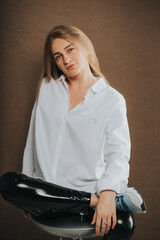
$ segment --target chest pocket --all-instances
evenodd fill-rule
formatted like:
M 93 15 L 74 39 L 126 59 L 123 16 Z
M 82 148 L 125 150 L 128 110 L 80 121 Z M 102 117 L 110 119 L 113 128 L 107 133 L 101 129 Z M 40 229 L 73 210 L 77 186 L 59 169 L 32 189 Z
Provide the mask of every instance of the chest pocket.
M 99 121 L 95 118 L 84 113 L 78 112 L 77 111 L 77 116 L 81 119 L 83 120 L 81 121 L 85 121 L 86 119 L 86 123 L 89 124 L 97 124 L 98 122 Z
M 72 140 L 74 137 L 74 140 L 82 146 L 83 145 L 87 147 L 87 146 L 91 146 L 93 147 L 98 144 L 97 143 L 99 134 L 99 121 L 91 116 L 88 115 L 84 113 L 80 113 L 78 110 L 77 112 L 71 115 L 70 116 L 67 123 L 69 128 L 70 135 L 72 135 Z

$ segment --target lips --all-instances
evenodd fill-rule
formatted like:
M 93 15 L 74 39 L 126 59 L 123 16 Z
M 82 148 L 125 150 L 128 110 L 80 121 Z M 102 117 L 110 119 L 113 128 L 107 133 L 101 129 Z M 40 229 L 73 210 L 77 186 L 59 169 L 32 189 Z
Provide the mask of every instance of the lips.
M 68 65 L 67 69 L 73 68 L 72 67 L 76 64 L 73 64 L 69 66 Z

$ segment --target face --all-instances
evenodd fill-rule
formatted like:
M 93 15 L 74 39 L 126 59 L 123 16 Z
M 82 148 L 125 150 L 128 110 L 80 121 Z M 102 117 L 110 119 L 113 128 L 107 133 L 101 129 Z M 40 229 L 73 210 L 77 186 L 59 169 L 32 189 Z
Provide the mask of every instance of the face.
M 55 62 L 58 67 L 66 76 L 73 77 L 77 76 L 81 71 L 86 71 L 89 69 L 89 65 L 87 60 L 83 53 L 79 49 L 75 47 L 75 45 L 65 39 L 57 38 L 53 40 L 51 47 L 51 51 L 54 58 Z

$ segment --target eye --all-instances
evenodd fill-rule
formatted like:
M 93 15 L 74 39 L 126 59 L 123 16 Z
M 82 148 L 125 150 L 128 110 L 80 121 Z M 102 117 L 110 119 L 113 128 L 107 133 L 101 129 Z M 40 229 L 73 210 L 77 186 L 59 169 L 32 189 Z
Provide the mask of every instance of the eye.
M 60 55 L 56 56 L 55 58 L 56 62 L 58 59 L 59 61 Z
M 75 49 L 73 48 L 71 48 L 67 51 L 70 52 L 71 52 Z

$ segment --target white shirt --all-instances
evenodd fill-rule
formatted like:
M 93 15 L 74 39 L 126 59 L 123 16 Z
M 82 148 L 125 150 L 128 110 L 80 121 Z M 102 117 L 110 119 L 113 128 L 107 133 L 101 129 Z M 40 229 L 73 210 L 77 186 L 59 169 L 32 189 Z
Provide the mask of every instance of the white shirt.
M 49 83 L 44 77 L 41 87 L 39 96 L 34 105 L 31 118 L 29 131 L 23 158 L 23 167 L 22 172 L 27 175 L 42 179 L 55 184 L 70 188 L 99 194 L 103 190 L 109 189 L 119 193 L 125 192 L 127 187 L 129 172 L 130 146 L 130 137 L 126 113 L 126 103 L 124 97 L 117 90 L 106 84 L 103 77 L 99 78 L 88 90 L 84 98 L 84 101 L 79 104 L 68 113 L 69 103 L 69 92 L 68 85 L 65 79 L 65 75 L 61 75 L 57 80 L 52 79 Z

